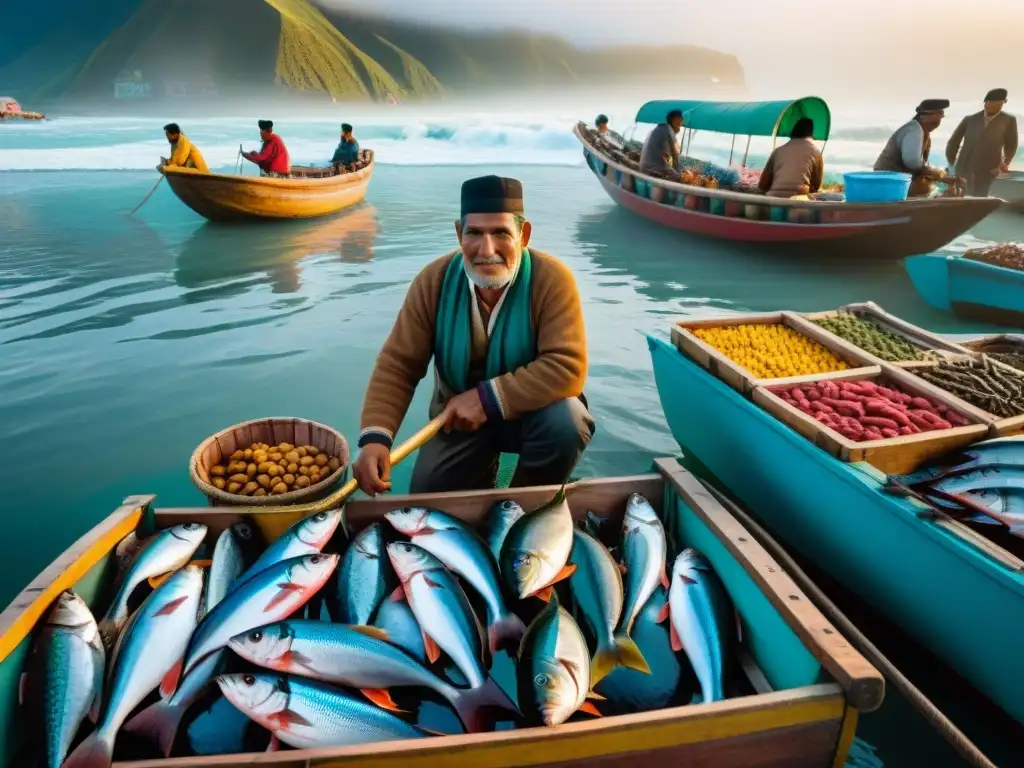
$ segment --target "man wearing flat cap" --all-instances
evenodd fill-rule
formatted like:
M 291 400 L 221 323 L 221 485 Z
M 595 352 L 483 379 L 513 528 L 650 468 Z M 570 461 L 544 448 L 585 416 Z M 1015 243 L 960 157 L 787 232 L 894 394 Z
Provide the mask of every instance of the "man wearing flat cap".
M 1018 131 L 1016 118 L 1002 111 L 1008 96 L 1006 89 L 998 88 L 992 90 L 985 96 L 984 109 L 963 119 L 950 138 L 946 148 L 946 157 L 950 167 L 955 167 L 958 175 L 966 180 L 966 194 L 973 196 L 988 197 L 992 182 L 1001 173 L 1007 173 L 1018 148 Z
M 388 489 L 390 472 L 389 451 L 418 384 L 434 361 L 434 391 L 430 406 L 430 417 L 445 414 L 445 429 L 420 449 L 410 486 L 413 493 L 492 488 L 500 452 L 519 455 L 513 487 L 565 483 L 596 429 L 583 397 L 587 352 L 581 302 L 573 275 L 566 265 L 551 255 L 530 247 L 531 225 L 525 218 L 522 185 L 516 180 L 487 175 L 466 181 L 462 187 L 461 218 L 454 224 L 460 248 L 430 263 L 413 279 L 390 334 L 378 356 L 364 399 L 358 458 L 352 469 L 362 491 L 375 495 Z
M 275 178 L 290 178 L 290 160 L 288 151 L 281 137 L 273 131 L 273 122 L 269 120 L 259 120 L 258 125 L 261 139 L 263 143 L 260 152 L 242 152 L 242 157 L 256 164 L 260 169 L 260 175 Z
M 943 99 L 926 99 L 919 104 L 914 118 L 902 126 L 891 136 L 875 163 L 874 170 L 908 173 L 913 177 L 907 197 L 921 197 L 929 195 L 935 182 L 953 183 L 955 177 L 947 177 L 943 170 L 928 164 L 931 147 L 931 133 L 941 124 L 945 109 L 949 107 L 950 101 Z

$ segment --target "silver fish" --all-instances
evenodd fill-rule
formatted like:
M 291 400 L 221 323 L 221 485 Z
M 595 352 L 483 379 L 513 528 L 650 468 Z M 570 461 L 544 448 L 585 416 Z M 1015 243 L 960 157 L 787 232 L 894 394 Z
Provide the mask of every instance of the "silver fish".
M 683 679 L 683 668 L 670 642 L 670 624 L 658 622 L 668 601 L 667 590 L 659 586 L 634 623 L 631 635 L 652 670 L 649 674 L 622 667 L 616 668 L 593 689 L 607 700 L 600 704 L 603 715 L 645 712 L 670 706 L 680 699 L 680 684 Z M 683 693 L 687 702 L 692 699 L 692 692 L 686 689 Z M 687 680 L 691 677 L 687 669 Z
M 466 692 L 475 703 L 474 711 L 479 712 L 488 707 L 499 707 L 514 712 L 519 712 L 494 680 L 489 677 L 482 661 L 482 630 L 465 594 L 454 575 L 448 572 L 439 560 L 422 548 L 412 543 L 398 542 L 387 545 L 388 554 L 402 585 L 406 598 L 423 631 L 428 660 L 432 663 L 438 660 L 441 649 L 452 659 L 465 677 L 472 692 Z M 474 721 L 466 724 L 471 731 L 482 730 L 482 723 Z
M 88 714 L 95 721 L 99 715 L 105 662 L 105 652 L 94 617 L 85 602 L 71 591 L 65 591 L 55 601 L 45 621 L 36 632 L 21 682 L 21 703 L 31 739 L 36 746 L 44 768 L 59 768 L 81 724 Z
M 460 576 L 480 594 L 486 604 L 489 646 L 492 653 L 501 648 L 517 649 L 525 629 L 523 622 L 506 606 L 497 566 L 481 537 L 460 520 L 441 511 L 419 507 L 407 507 L 386 512 L 385 518 L 396 530 L 410 537 L 413 542 L 432 554 L 446 567 Z
M 270 544 L 264 552 L 234 583 L 229 589 L 229 594 L 256 575 L 279 562 L 301 556 L 316 554 L 330 541 L 341 520 L 341 508 L 324 511 L 298 521 L 286 530 L 280 537 Z
M 221 533 L 216 542 L 210 566 L 203 611 L 204 614 L 212 610 L 228 593 L 231 587 L 245 570 L 242 551 L 237 542 L 232 529 L 226 529 Z
M 517 520 L 509 531 L 502 548 L 500 562 L 500 570 L 513 593 L 520 599 L 533 595 L 545 600 L 550 599 L 554 584 L 572 575 L 574 567 L 567 563 L 572 546 L 574 525 L 563 486 L 547 504 Z
M 959 475 L 944 478 L 932 484 L 931 487 L 947 493 L 957 494 L 975 490 L 1005 488 L 1024 489 L 1024 466 L 1009 468 L 981 468 Z
M 496 563 L 500 561 L 501 548 L 508 532 L 516 521 L 524 515 L 525 511 L 517 502 L 510 500 L 498 501 L 488 510 L 481 527 L 481 535 L 493 556 Z
M 677 558 L 674 564 L 671 586 L 669 590 L 669 613 L 671 624 L 671 640 L 674 651 L 684 650 L 700 683 L 704 703 L 724 699 L 723 684 L 727 651 L 735 630 L 734 614 L 725 588 L 705 557 L 693 549 L 685 549 Z
M 422 630 L 403 595 L 403 599 L 382 601 L 372 625 L 383 630 L 389 635 L 389 642 L 403 649 L 421 663 L 428 664 Z M 444 676 L 457 687 L 466 687 L 466 679 L 450 659 L 443 669 Z
M 633 640 L 625 634 L 615 635 L 623 607 L 623 586 L 620 570 L 608 551 L 595 537 L 577 529 L 573 534 L 573 547 L 569 562 L 577 567 L 568 581 L 575 603 L 596 641 L 596 651 L 590 666 L 591 677 L 589 683 L 592 688 L 616 667 L 622 665 L 650 674 L 650 669 Z
M 473 697 L 478 689 L 460 691 L 431 672 L 402 650 L 389 643 L 385 632 L 374 627 L 342 625 L 310 620 L 288 620 L 256 629 L 233 638 L 229 645 L 240 657 L 267 669 L 358 689 L 369 699 L 382 708 L 395 712 L 402 711 L 390 696 L 389 689 L 409 686 L 428 688 L 446 699 L 467 726 L 480 721 L 480 715 L 476 711 Z
M 215 678 L 226 661 L 224 650 L 219 650 L 205 657 L 181 682 L 177 690 L 143 710 L 124 725 L 123 730 L 145 738 L 157 745 L 165 757 L 169 757 L 174 744 L 181 721 L 191 706 L 198 701 Z
M 267 623 L 286 618 L 303 606 L 323 585 L 330 577 L 337 565 L 339 559 L 337 555 L 313 554 L 293 558 L 279 562 L 258 573 L 245 583 L 234 590 L 202 619 L 190 642 L 183 666 L 183 673 L 186 677 L 206 656 L 224 647 L 233 636 Z
M 623 549 L 625 604 L 616 634 L 629 636 L 634 621 L 653 593 L 659 582 L 667 588 L 669 583 L 666 573 L 667 540 L 663 526 L 654 509 L 644 497 L 634 493 L 629 497 L 623 524 Z
M 537 616 L 527 630 L 521 645 L 517 678 L 518 700 L 525 714 L 548 726 L 561 725 L 577 711 L 600 714 L 587 699 L 589 694 L 590 666 L 589 652 L 582 632 L 569 614 L 559 606 L 555 597 Z
M 327 604 L 332 620 L 339 623 L 353 625 L 368 625 L 379 606 L 398 585 L 386 553 L 386 526 L 381 522 L 375 522 L 358 533 L 351 542 L 337 571 L 336 596 Z
M 141 606 L 132 616 L 118 641 L 104 714 L 96 729 L 72 754 L 65 763 L 65 768 L 107 768 L 111 763 L 115 738 L 124 720 L 158 685 L 171 686 L 176 679 L 179 665 L 197 621 L 203 587 L 203 569 L 197 566 L 187 566 L 176 572 L 148 596 Z
M 390 642 L 404 650 L 423 664 L 427 663 L 426 653 L 423 641 L 422 631 L 411 609 L 405 599 L 399 600 L 385 600 L 380 606 L 374 619 L 373 626 L 383 630 L 387 633 Z
M 144 543 L 133 559 L 113 601 L 105 616 L 99 623 L 100 632 L 109 645 L 117 637 L 128 618 L 128 601 L 137 586 L 147 579 L 167 574 L 184 566 L 192 557 L 204 539 L 207 531 L 207 526 L 197 523 L 185 523 L 161 530 Z
M 221 675 L 217 681 L 225 697 L 244 714 L 273 733 L 283 743 L 299 749 L 348 746 L 424 737 L 424 732 L 365 701 L 353 698 L 323 683 L 275 674 L 244 674 Z

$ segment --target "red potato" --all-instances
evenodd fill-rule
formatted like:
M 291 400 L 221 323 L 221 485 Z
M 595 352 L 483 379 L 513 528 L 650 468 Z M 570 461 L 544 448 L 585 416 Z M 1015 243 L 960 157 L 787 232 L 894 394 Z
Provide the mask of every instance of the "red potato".
M 879 429 L 872 427 L 873 428 L 865 429 L 863 436 L 863 441 L 875 440 L 879 440 L 884 439 Z
M 910 427 L 901 427 L 898 433 L 902 436 L 904 436 L 913 434 Z
M 822 413 L 830 413 L 833 411 L 832 407 L 820 401 L 814 401 L 816 402 L 811 402 L 809 407 L 814 411 Z
M 892 429 L 882 429 L 881 432 L 883 438 L 893 438 L 899 436 L 898 430 Z
M 935 407 L 930 401 L 922 397 L 912 397 L 910 405 L 916 408 L 921 409 L 933 410 Z
M 821 397 L 820 391 L 819 393 L 817 389 L 810 389 L 806 395 L 809 401 L 818 401 Z
M 860 420 L 865 427 L 876 427 L 880 430 L 887 429 L 898 431 L 899 424 L 891 419 L 880 417 L 865 417 Z
M 970 422 L 961 415 L 952 409 L 948 409 L 942 413 L 946 420 L 953 426 L 967 426 Z

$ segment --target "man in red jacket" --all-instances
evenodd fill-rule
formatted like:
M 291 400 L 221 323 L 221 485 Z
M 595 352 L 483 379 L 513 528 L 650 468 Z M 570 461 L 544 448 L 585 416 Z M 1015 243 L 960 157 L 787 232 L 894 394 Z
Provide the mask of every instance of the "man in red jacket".
M 259 166 L 261 172 L 260 175 L 277 178 L 288 178 L 290 174 L 290 161 L 288 151 L 281 137 L 273 132 L 273 122 L 269 120 L 259 120 L 258 124 L 263 145 L 259 152 L 242 152 L 243 157 Z

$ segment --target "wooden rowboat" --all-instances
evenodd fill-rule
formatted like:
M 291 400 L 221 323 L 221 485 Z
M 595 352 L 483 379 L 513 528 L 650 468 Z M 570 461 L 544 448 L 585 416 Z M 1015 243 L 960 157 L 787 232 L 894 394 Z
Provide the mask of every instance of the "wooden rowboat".
M 1024 329 L 1024 272 L 1013 269 L 955 256 L 931 254 L 907 258 L 904 264 L 917 292 L 930 306 L 951 312 L 966 319 Z
M 917 502 L 882 492 L 887 476 L 865 461 L 846 464 L 786 424 L 665 341 L 648 336 L 656 383 L 668 424 L 676 440 L 707 469 L 709 479 L 747 506 L 781 539 L 932 652 L 1015 719 L 1024 725 L 1024 703 L 1019 682 L 1024 679 L 1024 657 L 1018 651 L 1020 637 L 1024 636 L 1024 562 L 989 539 Z M 999 434 L 1000 425 L 992 424 L 988 435 Z M 913 459 L 908 450 L 899 460 Z
M 1024 213 L 1024 172 L 1018 171 L 1012 171 L 1006 174 L 1002 174 L 995 179 L 990 189 L 991 196 L 1002 199 L 1006 202 L 1009 209 L 1019 213 Z
M 371 151 L 366 166 L 354 171 L 335 175 L 322 175 L 323 169 L 293 167 L 293 178 L 286 179 L 228 174 L 202 173 L 190 168 L 161 166 L 160 170 L 179 199 L 198 214 L 212 221 L 304 219 L 326 216 L 362 202 L 375 167 Z
M 588 165 L 607 194 L 619 205 L 654 222 L 693 234 L 729 240 L 779 246 L 809 254 L 866 260 L 893 260 L 940 249 L 1003 205 L 999 200 L 990 198 L 932 198 L 883 203 L 850 203 L 828 200 L 769 198 L 764 195 L 677 183 L 640 172 L 635 164 L 624 162 L 624 155 L 598 143 L 592 131 L 580 122 L 573 131 L 582 144 Z M 808 98 L 795 101 L 733 104 L 713 102 L 650 102 L 638 112 L 636 122 L 658 122 L 673 108 L 681 108 L 689 134 L 698 129 L 734 134 L 749 135 L 774 137 L 788 130 L 798 118 L 807 115 L 815 117 L 816 138 L 827 139 L 830 127 L 828 108 L 820 99 Z
M 578 482 L 568 498 L 574 515 L 581 518 L 589 508 L 602 515 L 622 515 L 629 494 L 641 492 L 658 510 L 675 542 L 702 550 L 721 577 L 741 617 L 746 649 L 750 654 L 754 694 L 718 702 L 575 722 L 554 728 L 534 728 L 342 748 L 115 763 L 123 768 L 226 768 L 230 766 L 372 766 L 376 768 L 427 768 L 438 765 L 499 768 L 517 766 L 633 766 L 639 758 L 656 765 L 687 764 L 728 768 L 744 766 L 842 766 L 854 736 L 858 713 L 877 709 L 883 696 L 883 681 L 877 671 L 839 635 L 782 570 L 696 478 L 670 459 L 656 461 L 656 473 L 639 476 Z M 211 528 L 210 542 L 240 514 L 231 508 L 151 509 L 152 497 L 132 497 L 48 567 L 0 616 L 0 767 L 9 768 L 27 761 L 18 706 L 18 681 L 33 628 L 62 590 L 72 588 L 96 609 L 101 608 L 113 579 L 111 551 L 132 530 L 149 531 L 187 521 L 201 521 Z M 531 509 L 550 499 L 556 487 L 392 497 L 351 502 L 346 509 L 351 526 L 362 528 L 396 506 L 419 505 L 443 509 L 468 521 L 478 522 L 496 500 L 510 498 Z M 271 535 L 296 519 L 297 513 L 257 513 L 255 521 Z

